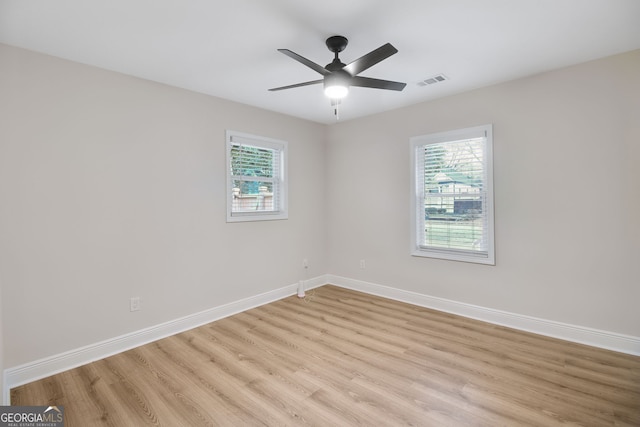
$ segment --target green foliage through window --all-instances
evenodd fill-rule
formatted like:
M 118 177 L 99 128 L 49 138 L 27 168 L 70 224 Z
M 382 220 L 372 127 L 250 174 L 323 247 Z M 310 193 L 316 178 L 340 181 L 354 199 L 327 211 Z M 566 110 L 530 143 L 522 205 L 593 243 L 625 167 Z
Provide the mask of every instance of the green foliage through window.
M 231 169 L 234 180 L 234 187 L 239 188 L 241 194 L 260 194 L 260 187 L 266 187 L 268 192 L 272 192 L 273 188 L 273 183 L 269 181 L 261 181 L 257 178 L 274 178 L 274 150 L 246 145 L 232 145 L 231 150 Z

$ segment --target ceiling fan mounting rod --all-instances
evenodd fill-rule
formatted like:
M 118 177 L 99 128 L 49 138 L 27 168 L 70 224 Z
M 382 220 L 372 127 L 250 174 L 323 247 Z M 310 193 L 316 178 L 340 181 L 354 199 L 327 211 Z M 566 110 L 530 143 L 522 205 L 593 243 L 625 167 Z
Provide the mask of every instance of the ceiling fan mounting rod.
M 342 70 L 346 64 L 342 63 L 339 58 L 339 52 L 343 51 L 346 47 L 348 43 L 347 37 L 339 36 L 331 36 L 326 41 L 326 45 L 330 51 L 334 52 L 334 57 L 333 61 L 325 66 L 325 70 L 326 69 L 331 72 L 334 72 Z

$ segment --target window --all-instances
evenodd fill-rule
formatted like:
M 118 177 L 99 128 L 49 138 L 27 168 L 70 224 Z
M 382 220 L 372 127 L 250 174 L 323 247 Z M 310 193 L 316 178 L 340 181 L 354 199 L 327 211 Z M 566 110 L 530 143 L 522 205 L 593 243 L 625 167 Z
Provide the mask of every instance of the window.
M 411 200 L 412 224 L 411 255 L 495 265 L 493 226 L 492 125 L 476 127 L 411 138 L 412 190 Z
M 227 131 L 226 139 L 227 165 L 227 222 L 268 220 L 287 219 L 287 183 L 286 179 L 287 167 L 287 142 L 230 131 Z

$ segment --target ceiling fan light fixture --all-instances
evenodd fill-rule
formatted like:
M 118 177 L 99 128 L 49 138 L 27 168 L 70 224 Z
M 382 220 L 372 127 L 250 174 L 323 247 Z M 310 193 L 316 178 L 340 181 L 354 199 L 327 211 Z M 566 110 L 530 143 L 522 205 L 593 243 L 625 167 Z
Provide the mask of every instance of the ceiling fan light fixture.
M 349 89 L 349 80 L 350 76 L 345 72 L 341 70 L 336 71 L 324 77 L 324 92 L 327 97 L 331 99 L 341 99 L 347 96 Z
M 346 97 L 349 91 L 348 86 L 336 84 L 337 85 L 325 86 L 324 92 L 327 97 L 331 99 L 341 99 Z

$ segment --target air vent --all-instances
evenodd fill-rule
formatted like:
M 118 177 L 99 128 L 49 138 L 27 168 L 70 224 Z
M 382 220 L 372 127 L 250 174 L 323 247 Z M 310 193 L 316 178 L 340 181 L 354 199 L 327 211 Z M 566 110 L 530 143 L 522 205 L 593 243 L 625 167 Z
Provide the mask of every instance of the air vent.
M 439 74 L 432 77 L 426 79 L 417 83 L 418 86 L 424 86 L 431 85 L 442 82 L 448 80 L 448 76 L 447 78 L 444 74 Z

